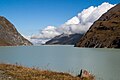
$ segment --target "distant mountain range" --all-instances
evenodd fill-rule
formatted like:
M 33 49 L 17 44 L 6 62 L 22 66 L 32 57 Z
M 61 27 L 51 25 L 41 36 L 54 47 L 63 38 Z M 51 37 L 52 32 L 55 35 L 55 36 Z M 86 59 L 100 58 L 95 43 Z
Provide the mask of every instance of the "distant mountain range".
M 82 34 L 75 33 L 69 34 L 66 33 L 58 35 L 51 39 L 52 40 L 47 41 L 49 39 L 50 39 L 48 35 L 47 36 L 47 40 L 45 38 L 45 40 L 43 39 L 40 41 L 39 39 L 38 41 L 39 36 L 37 36 L 37 46 L 39 43 L 43 43 L 41 41 L 45 41 L 46 43 L 44 44 L 49 45 L 57 45 L 55 44 L 64 45 L 75 45 L 77 47 L 86 47 L 103 48 L 120 48 L 120 3 L 109 10 L 104 14 L 96 21 L 95 21 L 86 33 Z M 32 43 L 23 37 L 16 29 L 13 24 L 8 21 L 5 17 L 0 16 L 0 46 L 11 46 L 28 45 L 32 45 Z M 52 32 L 56 32 L 56 28 L 52 27 L 48 27 Z M 33 36 L 31 39 L 36 41 L 36 36 Z M 48 29 L 44 29 L 43 33 L 44 32 L 48 31 Z M 78 24 L 77 26 L 79 26 Z M 76 24 L 75 25 L 76 27 Z
M 0 16 L 0 46 L 13 46 L 26 45 L 32 45 L 32 43 L 23 37 L 16 29 L 13 24 L 8 21 L 5 17 Z
M 73 45 L 78 42 L 81 37 L 83 36 L 83 34 L 79 34 L 75 33 L 77 34 L 62 34 L 58 36 L 57 36 L 50 40 L 45 43 L 45 44 L 50 45 L 60 44 L 61 45 Z
M 75 46 L 80 47 L 87 47 L 102 48 L 120 48 L 120 4 L 117 5 L 109 10 L 109 11 L 102 15 L 98 20 L 93 23 L 93 24 L 87 32 L 80 40 Z

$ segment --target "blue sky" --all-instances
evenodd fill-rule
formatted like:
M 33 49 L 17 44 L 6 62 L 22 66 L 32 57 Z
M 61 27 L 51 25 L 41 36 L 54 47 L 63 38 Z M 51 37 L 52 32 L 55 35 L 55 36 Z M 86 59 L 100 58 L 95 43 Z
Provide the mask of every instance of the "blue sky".
M 24 35 L 28 36 L 33 34 L 37 32 L 39 30 L 45 28 L 45 27 L 50 25 L 51 26 L 58 26 L 62 24 L 68 20 L 69 19 L 76 15 L 84 9 L 89 7 L 92 6 L 97 6 L 103 3 L 104 2 L 108 2 L 112 4 L 116 4 L 119 3 L 119 0 L 0 0 L 0 15 L 5 17 L 14 24 L 18 31 Z

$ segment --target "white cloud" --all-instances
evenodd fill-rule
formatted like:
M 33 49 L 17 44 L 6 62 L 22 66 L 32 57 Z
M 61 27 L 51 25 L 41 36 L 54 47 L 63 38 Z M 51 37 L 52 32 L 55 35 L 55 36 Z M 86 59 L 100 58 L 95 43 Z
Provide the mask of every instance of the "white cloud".
M 58 32 L 56 27 L 52 26 L 47 26 L 46 28 L 39 32 L 41 33 L 33 35 L 32 36 L 31 38 L 33 39 L 37 38 L 44 39 L 44 38 L 49 39 L 54 37 L 58 35 L 60 35 L 60 33 Z
M 85 33 L 93 23 L 95 21 L 103 14 L 108 10 L 114 6 L 116 6 L 111 4 L 110 4 L 106 2 L 102 3 L 100 6 L 96 7 L 92 6 L 88 8 L 83 10 L 82 12 L 78 13 L 78 15 L 72 18 L 60 26 L 59 27 L 49 26 L 42 30 L 41 30 L 39 34 L 32 35 L 32 36 L 31 38 L 35 40 L 36 39 L 42 40 L 41 41 L 41 43 L 43 39 L 44 41 L 42 42 L 46 43 L 44 42 L 54 37 L 63 33 L 67 34 L 80 33 Z
M 100 18 L 100 16 L 106 12 L 112 7 L 115 6 L 106 2 L 102 3 L 100 6 L 96 7 L 92 6 L 88 8 L 83 10 L 82 12 L 78 13 L 78 16 L 76 16 L 69 20 L 59 28 L 63 28 L 62 29 L 65 34 L 66 32 L 69 33 L 85 33 L 93 23 L 95 21 Z M 78 21 L 78 24 L 72 23 L 75 22 L 77 23 Z M 69 25 L 68 23 L 69 21 Z M 70 23 L 71 21 L 71 25 Z
M 76 16 L 66 22 L 65 24 L 67 25 L 78 24 L 79 24 L 79 18 Z
M 80 13 L 78 13 L 78 17 L 80 21 L 81 24 L 85 24 L 86 22 L 86 20 L 97 7 L 92 6 L 87 9 L 85 9 Z
M 28 39 L 32 42 L 34 43 L 32 44 L 44 44 L 44 43 L 58 35 L 60 35 L 60 34 L 57 30 L 57 28 L 53 26 L 47 26 L 45 29 L 41 30 L 39 34 L 36 34 L 32 35 L 30 39 Z
M 98 7 L 94 7 L 94 9 L 90 15 L 86 18 L 86 22 L 92 22 L 92 23 L 98 19 L 99 19 L 99 18 L 102 14 L 106 12 L 111 8 L 114 6 L 116 6 L 111 4 L 110 4 L 106 2 L 103 3 L 99 6 Z M 78 16 L 79 16 L 79 15 L 78 14 Z

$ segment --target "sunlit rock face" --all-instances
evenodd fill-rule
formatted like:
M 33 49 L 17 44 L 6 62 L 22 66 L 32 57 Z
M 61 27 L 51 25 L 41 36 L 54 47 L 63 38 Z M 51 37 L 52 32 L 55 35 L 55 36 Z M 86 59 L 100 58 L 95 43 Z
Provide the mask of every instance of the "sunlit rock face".
M 32 43 L 23 37 L 16 29 L 13 24 L 8 21 L 5 17 L 0 16 L 0 46 L 13 46 L 26 45 L 32 45 Z

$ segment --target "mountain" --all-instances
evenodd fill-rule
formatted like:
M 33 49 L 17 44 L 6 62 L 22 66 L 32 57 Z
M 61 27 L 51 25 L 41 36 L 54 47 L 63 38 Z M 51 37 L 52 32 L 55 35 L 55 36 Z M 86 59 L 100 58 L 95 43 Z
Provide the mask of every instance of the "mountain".
M 88 47 L 103 48 L 120 48 L 120 4 L 117 5 L 109 10 L 104 14 L 96 21 L 93 24 L 87 32 L 79 41 L 75 46 L 78 47 Z
M 8 21 L 5 17 L 0 16 L 0 46 L 13 46 L 26 45 L 32 45 L 32 43 L 23 37 L 16 29 L 13 24 Z
M 72 34 L 79 33 L 83 34 L 86 33 L 92 24 L 101 17 L 101 15 L 108 11 L 108 10 L 114 6 L 115 6 L 115 4 L 111 4 L 107 2 L 103 2 L 103 3 L 97 6 L 89 6 L 89 7 L 84 9 L 80 12 L 76 14 L 77 15 L 72 17 L 71 15 L 71 18 L 65 21 L 64 23 L 60 24 L 60 26 L 49 25 L 45 27 L 42 29 L 41 29 L 35 33 L 34 33 L 29 37 L 32 39 L 28 39 L 36 45 L 45 44 L 46 41 L 48 41 L 56 36 L 57 36 L 63 33 L 68 34 Z
M 54 37 L 54 38 L 46 42 L 47 46 L 49 44 L 50 45 L 54 44 L 67 45 L 73 45 L 78 42 L 78 41 L 83 35 L 84 34 L 79 34 L 75 33 L 77 34 L 62 34 L 58 36 Z

